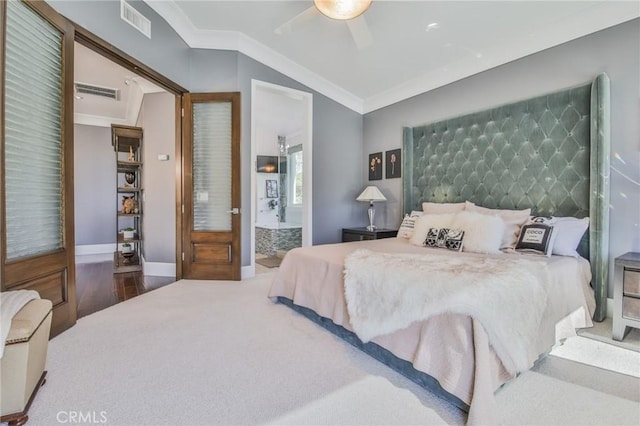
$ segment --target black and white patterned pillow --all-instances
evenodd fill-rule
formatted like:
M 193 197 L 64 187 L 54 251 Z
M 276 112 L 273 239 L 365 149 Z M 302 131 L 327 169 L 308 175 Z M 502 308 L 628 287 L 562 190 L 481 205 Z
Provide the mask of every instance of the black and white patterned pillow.
M 532 223 L 522 226 L 516 246 L 516 251 L 533 253 L 547 256 L 551 256 L 555 235 L 554 226 L 542 223 Z
M 464 231 L 446 228 L 430 228 L 427 234 L 424 244 L 425 246 L 435 248 L 444 248 L 455 251 L 461 251 L 463 246 Z

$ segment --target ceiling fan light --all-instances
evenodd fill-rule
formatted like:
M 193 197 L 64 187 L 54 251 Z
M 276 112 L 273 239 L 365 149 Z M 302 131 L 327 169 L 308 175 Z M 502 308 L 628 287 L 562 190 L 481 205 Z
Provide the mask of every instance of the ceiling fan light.
M 373 0 L 314 0 L 314 4 L 319 11 L 326 16 L 332 19 L 341 20 L 347 20 L 355 18 L 365 12 L 369 7 L 372 1 Z

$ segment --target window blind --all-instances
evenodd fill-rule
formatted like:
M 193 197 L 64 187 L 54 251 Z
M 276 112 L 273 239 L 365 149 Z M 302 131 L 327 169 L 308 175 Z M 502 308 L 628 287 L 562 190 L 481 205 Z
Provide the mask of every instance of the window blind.
M 193 191 L 194 209 L 193 230 L 198 231 L 231 231 L 231 188 L 232 152 L 231 148 L 232 136 L 232 111 L 230 102 L 215 102 L 211 103 L 193 103 Z
M 5 64 L 5 200 L 6 222 L 6 253 L 8 261 L 53 251 L 63 246 L 62 112 L 63 102 L 62 67 L 62 33 L 20 1 L 10 0 L 7 4 Z

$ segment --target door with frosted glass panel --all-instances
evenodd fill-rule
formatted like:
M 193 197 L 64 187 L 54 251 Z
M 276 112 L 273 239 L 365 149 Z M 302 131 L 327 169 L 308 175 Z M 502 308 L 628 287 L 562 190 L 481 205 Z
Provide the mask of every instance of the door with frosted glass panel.
M 10 0 L 0 4 L 2 10 L 1 29 L 3 36 L 2 114 L 2 136 L 0 144 L 1 166 L 0 277 L 2 291 L 28 289 L 37 290 L 41 297 L 52 301 L 54 308 L 51 334 L 55 335 L 73 325 L 77 319 L 75 293 L 73 207 L 73 45 L 74 31 L 72 25 L 44 2 L 25 2 Z
M 184 117 L 183 134 L 183 201 L 184 205 L 183 228 L 183 277 L 194 279 L 240 280 L 240 93 L 214 93 L 186 94 L 183 98 Z

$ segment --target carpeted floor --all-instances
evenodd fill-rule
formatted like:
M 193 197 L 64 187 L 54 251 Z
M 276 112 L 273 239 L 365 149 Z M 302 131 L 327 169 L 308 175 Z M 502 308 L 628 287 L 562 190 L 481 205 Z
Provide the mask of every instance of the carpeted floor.
M 576 336 L 566 340 L 563 344 L 555 348 L 550 354 L 554 356 L 597 367 L 639 378 L 640 378 L 640 353 L 633 350 L 629 350 L 600 341 L 580 336 Z
M 153 291 L 80 319 L 76 326 L 53 339 L 49 346 L 47 381 L 31 407 L 29 425 L 52 425 L 69 419 L 70 413 L 81 413 L 112 425 L 277 424 L 465 424 L 465 414 L 284 306 L 272 303 L 265 297 L 272 274 L 263 274 L 257 278 L 236 282 L 182 281 Z M 504 424 L 621 424 L 637 425 L 640 421 L 640 381 L 636 378 L 549 355 L 531 370 L 498 390 L 497 398 Z

